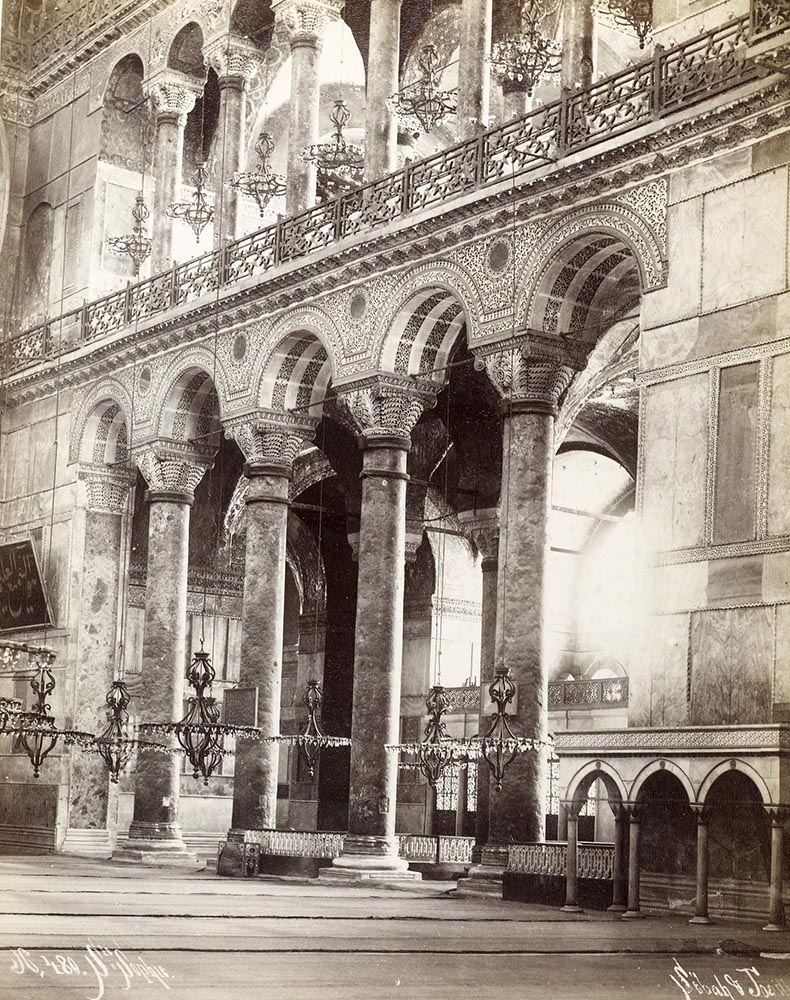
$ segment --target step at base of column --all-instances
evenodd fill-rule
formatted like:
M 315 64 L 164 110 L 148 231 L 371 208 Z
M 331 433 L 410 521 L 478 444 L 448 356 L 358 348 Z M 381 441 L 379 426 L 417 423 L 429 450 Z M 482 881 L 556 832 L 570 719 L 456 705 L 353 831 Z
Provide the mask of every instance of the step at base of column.
M 195 854 L 188 852 L 183 841 L 175 841 L 168 844 L 155 844 L 144 841 L 127 841 L 123 846 L 116 849 L 112 854 L 112 861 L 123 864 L 135 864 L 143 866 L 154 867 L 188 869 L 195 871 L 204 870 L 207 866 L 205 859 L 199 859 Z
M 76 856 L 109 859 L 112 855 L 113 848 L 109 831 L 105 829 L 88 829 L 68 828 L 61 848 L 60 853 L 72 856 Z
M 334 867 L 327 867 L 319 870 L 318 880 L 322 883 L 347 885 L 360 884 L 367 884 L 371 882 L 407 882 L 418 881 L 422 879 L 422 873 L 408 870 L 401 871 L 389 869 L 346 869 Z

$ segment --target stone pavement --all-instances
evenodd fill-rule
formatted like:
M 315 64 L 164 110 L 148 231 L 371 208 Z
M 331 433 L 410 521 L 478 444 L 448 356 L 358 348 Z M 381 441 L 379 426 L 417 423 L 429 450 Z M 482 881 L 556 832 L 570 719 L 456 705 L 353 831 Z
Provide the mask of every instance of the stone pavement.
M 208 872 L 187 874 L 57 857 L 5 858 L 0 863 L 0 1000 L 113 1000 L 120 997 L 181 1000 L 382 1000 L 396 997 L 408 1000 L 529 1000 L 533 997 L 608 998 L 790 995 L 790 961 L 765 955 L 790 951 L 790 937 L 744 924 L 689 926 L 686 920 L 665 915 L 627 923 L 598 912 L 572 916 L 548 907 L 455 897 L 450 883 L 424 882 L 396 886 L 335 887 L 304 880 L 226 880 Z M 753 957 L 715 954 L 720 941 L 733 938 L 755 949 Z

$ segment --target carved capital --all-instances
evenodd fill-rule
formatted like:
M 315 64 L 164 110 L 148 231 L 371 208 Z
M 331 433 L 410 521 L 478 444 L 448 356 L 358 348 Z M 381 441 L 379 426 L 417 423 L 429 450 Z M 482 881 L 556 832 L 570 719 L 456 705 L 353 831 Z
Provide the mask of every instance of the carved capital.
M 128 509 L 129 494 L 136 480 L 136 470 L 121 466 L 113 467 L 85 464 L 79 467 L 78 478 L 85 486 L 86 511 L 123 515 Z
M 203 81 L 171 69 L 167 69 L 159 72 L 144 82 L 144 91 L 153 101 L 158 116 L 175 116 L 181 126 L 185 125 L 187 116 L 193 110 L 196 101 L 203 91 Z
M 585 367 L 590 345 L 534 334 L 526 334 L 521 338 L 509 341 L 507 346 L 493 344 L 476 351 L 475 368 L 485 370 L 503 400 L 508 404 L 518 404 L 522 410 L 557 414 L 560 401 L 567 391 L 575 375 Z
M 290 475 L 294 461 L 305 445 L 313 439 L 318 421 L 314 418 L 300 417 L 279 411 L 259 410 L 254 413 L 231 418 L 224 423 L 226 437 L 235 440 L 250 466 L 280 466 Z
M 214 39 L 204 47 L 203 53 L 206 64 L 214 70 L 221 84 L 226 78 L 238 78 L 248 84 L 259 68 L 262 62 L 263 54 L 255 45 L 246 39 L 232 34 L 228 34 Z
M 499 508 L 488 508 L 475 511 L 465 511 L 459 512 L 458 517 L 465 534 L 472 542 L 483 559 L 488 560 L 498 559 L 500 522 L 500 513 Z
M 339 18 L 344 6 L 344 0 L 275 0 L 272 6 L 276 22 L 284 25 L 288 32 L 291 44 L 320 44 L 324 29 L 327 24 Z
M 181 494 L 189 496 L 193 495 L 205 472 L 212 467 L 216 449 L 204 447 L 197 447 L 187 442 L 172 441 L 167 439 L 159 439 L 139 446 L 134 452 L 135 461 L 151 492 Z
M 346 407 L 356 427 L 365 438 L 393 436 L 408 438 L 424 410 L 434 407 L 441 386 L 434 382 L 385 373 L 379 374 L 340 386 L 336 386 L 337 394 Z

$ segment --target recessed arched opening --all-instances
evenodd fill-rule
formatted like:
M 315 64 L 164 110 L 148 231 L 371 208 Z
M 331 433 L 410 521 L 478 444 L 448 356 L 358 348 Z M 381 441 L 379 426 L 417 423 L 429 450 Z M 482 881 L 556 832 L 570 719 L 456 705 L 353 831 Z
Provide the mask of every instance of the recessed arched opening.
M 642 872 L 682 875 L 694 875 L 696 868 L 696 817 L 691 807 L 687 791 L 679 777 L 664 767 L 649 774 L 641 784 L 638 793 L 638 801 L 641 807 L 640 824 L 641 833 L 640 864 Z
M 237 0 L 232 9 L 230 24 L 231 33 L 245 38 L 263 50 L 268 46 L 274 26 L 274 18 L 270 0 Z
M 733 768 L 719 775 L 710 786 L 705 799 L 705 808 L 708 818 L 709 871 L 711 878 L 768 881 L 770 874 L 770 819 L 764 807 L 761 793 L 750 777 L 739 770 Z
M 313 332 L 299 331 L 288 335 L 275 348 L 266 361 L 259 391 L 259 398 L 261 405 L 276 411 L 289 410 L 300 416 L 320 416 L 332 375 L 332 367 L 328 352 L 322 341 Z
M 129 454 L 129 437 L 126 417 L 119 403 L 108 398 L 97 404 L 87 419 L 83 431 L 80 452 L 80 461 L 99 466 L 103 465 L 112 466 L 127 461 Z
M 190 22 L 179 30 L 173 39 L 168 52 L 167 61 L 167 67 L 192 77 L 202 76 L 204 68 L 203 45 L 203 34 L 199 25 L 195 22 Z
M 211 443 L 213 437 L 220 437 L 221 427 L 219 420 L 219 402 L 214 382 L 209 374 L 201 369 L 193 368 L 181 374 L 171 388 L 165 400 L 160 419 L 159 430 L 163 436 L 181 441 L 190 441 L 205 445 Z
M 54 210 L 48 202 L 42 202 L 33 209 L 28 218 L 25 228 L 21 264 L 19 271 L 20 318 L 23 327 L 28 327 L 43 321 L 49 312 L 51 297 L 53 242 L 54 230 Z

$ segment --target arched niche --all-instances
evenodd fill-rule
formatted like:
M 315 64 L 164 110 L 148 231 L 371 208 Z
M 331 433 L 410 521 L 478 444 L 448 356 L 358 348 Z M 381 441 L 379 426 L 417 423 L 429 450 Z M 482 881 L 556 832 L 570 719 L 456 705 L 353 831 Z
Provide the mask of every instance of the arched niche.
M 54 224 L 54 210 L 48 202 L 40 202 L 28 216 L 24 234 L 19 284 L 20 306 L 20 317 L 23 327 L 33 325 L 44 320 L 49 312 L 52 276 Z

